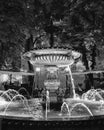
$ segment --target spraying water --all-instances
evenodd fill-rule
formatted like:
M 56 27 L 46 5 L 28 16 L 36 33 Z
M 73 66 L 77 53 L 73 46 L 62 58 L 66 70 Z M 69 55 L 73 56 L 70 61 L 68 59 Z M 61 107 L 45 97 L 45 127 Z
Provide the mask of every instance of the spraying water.
M 12 89 L 8 89 L 8 90 L 3 92 L 0 96 L 0 97 L 4 97 L 6 95 L 10 102 L 11 100 L 14 96 L 19 94 L 16 90 Z
M 90 116 L 94 116 L 93 115 L 90 109 L 83 103 L 78 103 L 74 104 L 70 110 L 70 116 L 72 112 L 77 106 L 81 106 L 78 108 L 82 107 L 86 109 L 90 115 Z
M 20 93 L 22 93 L 23 91 L 28 95 L 26 96 L 30 97 L 30 95 L 28 91 L 27 92 L 26 88 L 22 87 L 17 91 Z
M 45 117 L 46 121 L 47 119 L 48 114 L 47 116 L 48 112 L 50 112 L 50 101 L 49 92 L 50 91 L 46 90 L 46 108 Z
M 64 101 L 61 107 L 61 115 L 62 113 L 70 115 L 70 112 L 68 104 L 65 102 Z
M 74 80 L 72 74 L 70 66 L 67 66 L 67 70 L 68 69 L 71 80 L 72 88 L 73 98 L 76 99 L 76 95 L 75 90 Z
M 22 104 L 26 107 L 24 108 L 28 108 L 29 112 L 31 111 L 28 105 L 28 103 L 26 99 L 23 95 L 17 94 L 19 95 L 14 96 L 11 100 L 6 107 L 4 111 L 4 115 L 6 115 L 6 112 L 8 108 L 13 101 L 14 99 L 19 98 L 20 98 L 20 100 L 24 103 Z

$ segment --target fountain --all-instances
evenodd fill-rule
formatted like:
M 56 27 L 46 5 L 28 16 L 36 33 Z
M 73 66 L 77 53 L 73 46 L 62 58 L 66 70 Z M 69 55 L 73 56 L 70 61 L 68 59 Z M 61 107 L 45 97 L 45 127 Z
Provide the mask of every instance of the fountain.
M 71 80 L 72 86 L 72 91 L 73 97 L 71 98 L 76 99 L 75 87 L 73 77 L 72 78 L 71 65 L 73 64 L 75 60 L 80 58 L 81 56 L 81 54 L 77 52 L 71 50 L 65 49 L 57 49 L 59 48 L 55 49 L 54 48 L 52 49 L 43 49 L 33 50 L 28 52 L 23 55 L 23 56 L 26 60 L 30 61 L 31 64 L 36 67 L 36 66 L 40 67 L 38 66 L 42 66 L 46 68 L 47 68 L 47 70 L 51 71 L 52 69 L 52 73 L 53 73 L 59 69 L 60 67 L 64 67 L 69 69 L 68 70 Z M 47 93 L 46 96 L 46 112 L 45 117 L 47 121 L 48 117 L 47 119 L 48 108 L 47 108 L 49 104 L 49 101 L 48 103 L 49 97 L 48 95 L 48 100 L 47 99 Z M 48 85 L 47 88 L 50 88 Z M 54 68 L 56 69 L 53 69 Z
M 64 115 L 69 115 L 70 117 L 70 112 L 68 104 L 65 102 L 64 101 L 61 107 L 61 115 L 66 114 Z
M 5 95 L 7 96 L 10 101 L 14 96 L 19 94 L 16 90 L 12 89 L 9 89 L 5 91 L 0 95 L 0 97 L 6 96 Z
M 0 96 L 0 97 L 6 99 L 4 100 L 10 101 L 11 99 L 11 98 L 6 92 L 2 92 Z
M 30 95 L 28 91 L 27 92 L 26 88 L 22 87 L 18 90 L 18 93 L 22 94 L 22 96 L 24 91 L 29 98 L 30 96 Z
M 13 101 L 14 99 L 19 98 L 20 99 L 19 102 L 22 101 L 25 108 L 28 108 L 28 109 L 30 113 L 30 108 L 29 108 L 28 103 L 25 97 L 19 94 L 15 96 L 11 99 L 11 100 L 6 107 L 4 111 L 4 115 L 6 115 L 6 112 L 10 105 Z M 25 104 L 25 102 L 26 102 L 26 103 Z
M 100 89 L 96 89 L 96 90 L 100 95 L 104 100 L 104 90 Z
M 29 99 L 28 101 L 23 95 L 19 94 L 19 92 L 13 89 L 11 89 L 4 91 L 0 91 L 0 115 L 7 116 L 15 116 L 31 118 L 35 120 L 43 119 L 42 108 L 40 101 L 41 103 L 41 101 L 36 99 L 32 100 Z M 33 103 L 34 101 L 34 105 Z
M 49 92 L 50 91 L 46 90 L 46 107 L 45 118 L 47 121 L 47 113 L 50 112 L 50 103 Z
M 62 119 L 70 119 L 74 118 L 75 120 L 76 118 L 91 117 L 96 115 L 103 114 L 104 116 L 104 90 L 100 89 L 91 89 L 80 96 L 75 92 L 75 87 L 73 75 L 71 71 L 71 65 L 77 60 L 81 57 L 81 54 L 77 52 L 71 50 L 65 49 L 40 49 L 36 50 L 33 50 L 28 52 L 23 55 L 23 57 L 33 65 L 35 70 L 36 67 L 44 67 L 45 72 L 48 71 L 52 79 L 52 75 L 54 77 L 62 67 L 65 70 L 67 70 L 71 80 L 71 85 L 72 85 L 70 90 L 72 93 L 71 97 L 69 98 L 64 98 L 63 101 L 62 105 L 60 107 L 61 110 L 58 112 L 56 112 L 57 117 L 61 118 Z M 17 106 L 18 110 L 16 111 L 22 111 L 28 110 L 28 115 L 34 120 L 45 119 L 46 120 L 50 119 L 49 116 L 52 111 L 51 110 L 50 105 L 51 101 L 50 94 L 51 91 L 56 90 L 60 87 L 61 81 L 62 80 L 58 80 L 58 74 L 55 79 L 53 78 L 53 80 L 46 80 L 44 81 L 45 91 L 45 111 L 43 111 L 42 104 L 42 100 L 38 99 L 39 98 L 35 99 L 29 95 L 28 91 L 24 88 L 20 88 L 17 93 L 17 91 L 10 89 L 4 92 L 1 92 L 0 90 L 0 97 L 3 98 L 4 103 L 5 105 L 3 114 L 6 115 L 8 114 L 8 110 L 12 108 L 11 107 L 15 108 L 17 104 Z M 30 98 L 31 99 L 26 99 L 22 94 L 22 92 L 25 92 Z M 22 106 L 24 106 L 24 108 L 21 107 L 21 103 L 22 101 Z
M 87 112 L 91 115 L 89 116 L 93 116 L 93 115 L 90 109 L 83 103 L 76 103 L 75 106 L 74 104 L 70 110 L 70 116 L 72 116 L 72 110 L 73 112 L 75 108 L 76 108 L 78 109 L 74 112 L 79 111 L 81 112 L 80 115 L 80 117 L 83 113 L 82 112 L 83 112 L 81 108 L 81 107 L 85 109 L 86 111 L 87 109 Z M 77 107 L 78 107 L 79 108 L 77 108 Z M 76 113 L 74 113 L 74 114 L 75 114 Z M 84 114 L 85 114 L 85 113 L 84 112 Z M 79 114 L 78 115 L 79 117 Z
M 91 111 L 88 107 L 86 107 L 88 106 L 83 103 L 77 103 L 73 104 L 70 108 L 70 104 L 69 106 L 68 103 L 64 102 L 63 103 L 61 107 L 61 114 L 58 114 L 62 116 L 64 115 L 68 117 L 69 118 L 81 116 L 85 116 L 85 115 L 87 111 L 87 113 L 86 117 L 89 113 L 89 116 L 93 116 L 92 112 Z M 72 113 L 74 110 L 74 114 Z
M 71 71 L 70 66 L 67 66 L 71 80 L 72 86 L 73 97 L 75 100 L 76 96 L 75 89 L 74 80 L 72 76 L 72 72 Z
M 85 93 L 83 93 L 82 98 L 82 99 L 86 100 L 97 101 L 103 101 L 104 99 L 101 94 L 103 93 L 103 90 L 99 89 L 101 90 L 91 89 L 89 90 Z
M 103 100 L 102 95 L 100 90 L 96 90 L 92 89 L 82 95 L 81 98 L 77 93 L 76 95 L 74 81 L 71 70 L 71 66 L 74 62 L 74 61 L 78 60 L 81 56 L 81 54 L 77 52 L 71 50 L 65 49 L 56 49 L 52 48 L 54 49 L 43 49 L 33 50 L 26 53 L 22 56 L 26 59 L 34 66 L 34 67 L 39 66 L 37 67 L 42 66 L 48 70 L 50 72 L 54 73 L 54 72 L 59 70 L 59 68 L 65 68 L 68 72 L 70 76 L 72 86 L 71 89 L 72 93 L 72 97 L 70 98 L 64 99 L 64 101 L 61 107 L 61 115 L 62 115 L 64 108 L 69 117 L 73 116 L 72 115 L 71 113 L 74 111 L 75 113 L 76 108 L 79 107 L 79 108 L 84 110 L 87 111 L 87 112 L 89 116 L 93 116 L 92 112 L 94 108 L 95 109 L 98 109 L 103 107 Z M 49 102 L 46 101 L 46 111 L 45 115 L 46 121 L 48 118 L 48 106 Z M 47 88 L 51 89 L 51 87 L 47 85 Z M 46 95 L 46 99 L 47 99 L 47 93 Z M 49 100 L 49 95 L 48 98 Z M 92 107 L 93 104 L 93 109 Z M 92 102 L 93 101 L 95 102 Z M 99 101 L 101 102 L 98 102 Z

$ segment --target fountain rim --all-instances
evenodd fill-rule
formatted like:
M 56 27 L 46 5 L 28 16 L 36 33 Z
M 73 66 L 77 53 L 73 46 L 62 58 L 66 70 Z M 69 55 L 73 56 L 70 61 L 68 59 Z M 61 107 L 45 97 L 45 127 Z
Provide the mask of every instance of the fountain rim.
M 38 50 L 34 49 L 26 52 L 23 54 L 24 59 L 26 57 L 30 58 L 32 55 L 33 54 L 40 56 L 41 54 L 41 56 L 44 55 L 59 55 L 57 54 L 62 55 L 67 55 L 71 53 L 71 54 L 73 58 L 73 59 L 77 59 L 81 57 L 81 53 L 80 52 L 69 49 L 65 49 L 61 48 L 63 49 L 57 48 L 58 49 L 54 48 L 50 49 L 52 48 L 48 48 L 46 49 L 36 49 Z
M 73 51 L 72 49 L 56 48 L 49 48 L 45 49 L 34 49 L 24 53 L 23 56 L 23 58 L 27 60 L 28 62 L 29 60 L 31 64 L 35 66 L 45 66 L 49 65 L 50 66 L 54 65 L 59 67 L 60 66 L 72 65 L 74 62 L 76 60 L 81 58 L 81 53 L 77 52 L 78 51 Z M 58 57 L 59 55 L 59 59 Z

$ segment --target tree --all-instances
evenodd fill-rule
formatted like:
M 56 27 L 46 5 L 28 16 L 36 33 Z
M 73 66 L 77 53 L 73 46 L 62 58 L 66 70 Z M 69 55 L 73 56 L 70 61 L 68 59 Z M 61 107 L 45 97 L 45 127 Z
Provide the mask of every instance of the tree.
M 0 0 L 0 13 L 1 11 L 0 18 L 0 43 L 1 48 L 5 48 L 10 43 L 14 43 L 10 45 L 16 46 L 17 50 L 19 50 L 23 52 L 25 47 L 25 41 L 28 46 L 28 48 L 32 48 L 30 47 L 31 42 L 26 42 L 29 37 L 33 37 L 33 41 L 34 45 L 31 47 L 35 46 L 40 48 L 41 47 L 49 47 L 48 41 L 49 42 L 50 40 L 50 46 L 53 47 L 53 46 L 64 47 L 62 46 L 70 47 L 76 50 L 81 52 L 85 60 L 83 60 L 84 64 L 88 70 L 87 55 L 83 50 L 85 49 L 84 43 L 86 36 L 87 38 L 89 34 L 92 34 L 93 39 L 95 40 L 96 48 L 104 44 L 104 37 L 103 39 L 104 31 L 104 12 L 103 10 L 104 4 L 103 0 L 98 0 L 100 1 L 94 0 L 59 0 L 46 0 L 8 0 L 4 2 L 4 0 Z M 6 51 L 0 52 L 3 53 L 1 57 L 1 63 L 5 64 L 5 58 L 6 57 L 2 58 L 4 54 L 5 56 Z M 10 49 L 9 46 L 7 50 Z M 94 68 L 94 63 L 92 68 Z M 15 57 L 14 60 L 15 62 Z

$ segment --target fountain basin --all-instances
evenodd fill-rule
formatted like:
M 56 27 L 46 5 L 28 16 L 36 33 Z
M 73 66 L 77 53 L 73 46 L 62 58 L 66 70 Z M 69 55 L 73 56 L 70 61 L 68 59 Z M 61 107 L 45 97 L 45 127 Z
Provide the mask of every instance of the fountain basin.
M 80 107 L 81 104 L 83 104 L 87 107 L 89 111 L 92 111 L 90 112 L 94 115 L 92 116 L 100 115 L 104 115 L 104 102 L 96 101 L 92 101 L 88 100 L 78 99 L 69 98 L 67 99 L 63 99 L 65 100 L 63 101 L 67 103 L 69 107 L 69 112 L 72 107 L 77 105 L 78 103 Z
M 56 66 L 61 65 L 70 65 L 74 63 L 74 59 L 75 60 L 81 57 L 81 54 L 77 52 L 71 50 L 65 49 L 37 49 L 39 50 L 34 50 L 27 52 L 23 55 L 23 57 L 31 62 L 31 64 L 41 66 L 48 65 L 52 65 L 50 66 L 54 65 L 58 65 Z
M 67 98 L 69 99 L 64 99 L 64 103 L 65 102 L 67 103 L 69 107 L 69 112 L 71 107 L 72 108 L 76 104 L 80 103 L 78 104 L 85 104 L 89 109 L 93 115 L 93 116 L 89 114 L 86 110 L 85 113 L 79 113 L 78 111 L 76 112 L 77 107 L 76 109 L 73 109 L 75 113 L 71 115 L 66 115 L 61 113 L 61 109 L 60 111 L 49 110 L 51 111 L 47 113 L 47 121 L 54 121 L 58 120 L 62 121 L 69 120 L 87 120 L 91 118 L 92 116 L 93 118 L 97 116 L 101 117 L 99 116 L 104 116 L 104 105 L 102 109 L 99 109 L 101 105 L 101 103 L 97 101 L 93 102 L 89 101 L 86 101 L 82 99 L 71 99 Z M 8 117 L 12 119 L 23 119 L 27 118 L 29 120 L 38 121 L 45 120 L 45 109 L 44 111 L 40 103 L 38 102 L 42 100 L 38 99 L 29 99 L 28 101 L 27 99 L 29 107 L 32 111 L 32 114 L 30 111 L 30 114 L 28 108 L 25 108 L 25 107 L 22 102 L 17 102 L 19 103 L 15 102 L 11 103 L 11 104 L 8 108 L 5 114 L 3 111 L 5 109 L 1 109 L 0 112 L 0 117 L 4 117 L 7 118 L 5 117 L 9 118 Z M 84 108 L 83 110 L 85 110 Z M 80 108 L 80 105 L 79 106 Z M 81 107 L 82 109 L 82 106 Z

